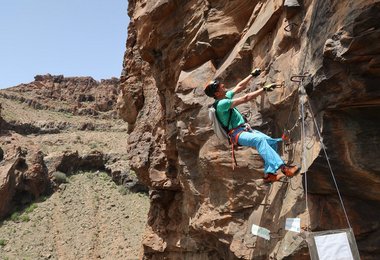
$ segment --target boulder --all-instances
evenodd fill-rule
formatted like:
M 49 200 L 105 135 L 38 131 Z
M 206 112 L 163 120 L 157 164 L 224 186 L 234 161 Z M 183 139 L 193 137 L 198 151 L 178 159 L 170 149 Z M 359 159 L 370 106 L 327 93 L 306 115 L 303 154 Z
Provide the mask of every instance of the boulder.
M 43 152 L 39 151 L 26 158 L 22 153 L 18 157 L 6 161 L 0 165 L 0 219 L 5 217 L 13 210 L 15 206 L 22 206 L 27 203 L 29 203 L 33 200 L 44 194 L 47 194 L 50 190 L 51 184 L 48 175 L 48 171 L 44 161 Z

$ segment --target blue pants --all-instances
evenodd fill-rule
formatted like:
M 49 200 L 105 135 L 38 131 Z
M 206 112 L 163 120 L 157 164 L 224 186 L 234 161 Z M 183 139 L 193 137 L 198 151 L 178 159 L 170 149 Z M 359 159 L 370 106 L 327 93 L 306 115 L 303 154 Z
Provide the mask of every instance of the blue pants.
M 256 148 L 256 149 L 263 159 L 264 161 L 264 174 L 270 173 L 275 174 L 278 169 L 284 164 L 284 162 L 279 155 L 277 151 L 277 143 L 283 140 L 280 138 L 272 138 L 256 130 L 249 129 L 248 131 L 243 131 L 240 135 L 238 139 L 238 144 L 242 146 L 247 146 Z M 235 135 L 240 132 L 239 129 L 232 136 L 234 141 Z M 242 126 L 242 130 L 245 128 Z

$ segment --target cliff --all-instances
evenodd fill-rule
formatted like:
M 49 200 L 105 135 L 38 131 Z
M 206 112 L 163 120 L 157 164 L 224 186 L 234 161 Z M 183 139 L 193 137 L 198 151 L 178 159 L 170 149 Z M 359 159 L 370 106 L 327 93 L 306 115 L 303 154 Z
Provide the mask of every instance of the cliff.
M 306 232 L 344 228 L 349 226 L 330 174 L 332 170 L 338 184 L 351 225 L 354 231 L 362 259 L 378 259 L 380 255 L 379 246 L 379 231 L 380 170 L 378 165 L 380 108 L 379 90 L 380 76 L 380 23 L 380 2 L 367 0 L 351 1 L 299 1 L 227 1 L 174 1 L 168 0 L 148 1 L 129 1 L 130 22 L 118 106 L 120 116 L 128 122 L 130 135 L 128 139 L 129 159 L 140 180 L 150 187 L 151 204 L 144 242 L 144 259 L 308 259 L 308 251 L 304 236 Z M 290 143 L 283 144 L 281 156 L 288 162 L 302 165 L 302 173 L 284 183 L 276 183 L 269 187 L 260 184 L 264 164 L 255 149 L 241 148 L 236 152 L 238 167 L 232 171 L 229 147 L 216 138 L 210 125 L 207 108 L 214 101 L 203 94 L 203 88 L 208 81 L 217 78 L 232 88 L 256 66 L 264 70 L 259 78 L 253 80 L 247 92 L 268 83 L 276 82 L 283 86 L 238 109 L 250 113 L 250 125 L 272 136 L 280 137 L 284 129 L 290 130 Z M 250 231 L 253 223 L 271 230 L 271 239 L 267 241 L 252 235 Z M 284 230 L 285 218 L 301 218 L 301 234 Z M 322 148 L 326 148 L 328 161 Z
M 25 103 L 31 107 L 37 109 L 44 109 L 70 113 L 76 115 L 87 115 L 105 118 L 111 118 L 115 116 L 114 110 L 118 93 L 119 82 L 118 78 L 104 79 L 99 82 L 90 77 L 65 77 L 62 75 L 48 75 L 36 75 L 33 82 L 18 85 L 1 91 L 0 96 L 9 99 L 16 100 L 22 103 Z

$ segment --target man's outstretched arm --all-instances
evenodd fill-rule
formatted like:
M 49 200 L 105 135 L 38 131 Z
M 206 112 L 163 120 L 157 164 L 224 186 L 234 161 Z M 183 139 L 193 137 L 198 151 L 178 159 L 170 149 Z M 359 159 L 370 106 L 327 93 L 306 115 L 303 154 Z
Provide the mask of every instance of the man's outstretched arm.
M 233 99 L 231 105 L 230 109 L 231 108 L 235 107 L 243 103 L 245 103 L 255 98 L 264 92 L 270 92 L 274 90 L 278 84 L 274 83 L 272 83 L 267 85 L 253 92 L 251 92 L 239 98 Z
M 237 84 L 236 87 L 231 90 L 236 94 L 239 93 L 247 88 L 248 82 L 254 77 L 251 74 L 249 75 Z
M 254 99 L 265 91 L 263 88 L 261 88 L 259 89 L 254 91 L 244 95 L 244 96 L 237 98 L 232 100 L 231 107 L 229 108 L 232 108 L 244 103 L 248 103 L 247 102 Z
M 260 75 L 261 71 L 260 69 L 256 68 L 245 78 L 237 84 L 237 85 L 232 91 L 236 94 L 244 90 L 247 86 L 249 81 L 254 77 L 256 77 Z

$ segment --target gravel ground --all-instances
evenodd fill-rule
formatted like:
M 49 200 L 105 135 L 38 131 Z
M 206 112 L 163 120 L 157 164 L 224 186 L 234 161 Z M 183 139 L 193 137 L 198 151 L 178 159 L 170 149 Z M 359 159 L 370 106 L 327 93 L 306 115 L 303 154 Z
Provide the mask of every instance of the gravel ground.
M 138 259 L 141 251 L 141 241 L 146 223 L 149 206 L 149 200 L 147 195 L 130 193 L 114 184 L 106 173 L 81 173 L 71 176 L 68 183 L 60 185 L 60 189 L 50 197 L 33 204 L 18 217 L 14 215 L 10 218 L 0 223 L 0 259 Z

